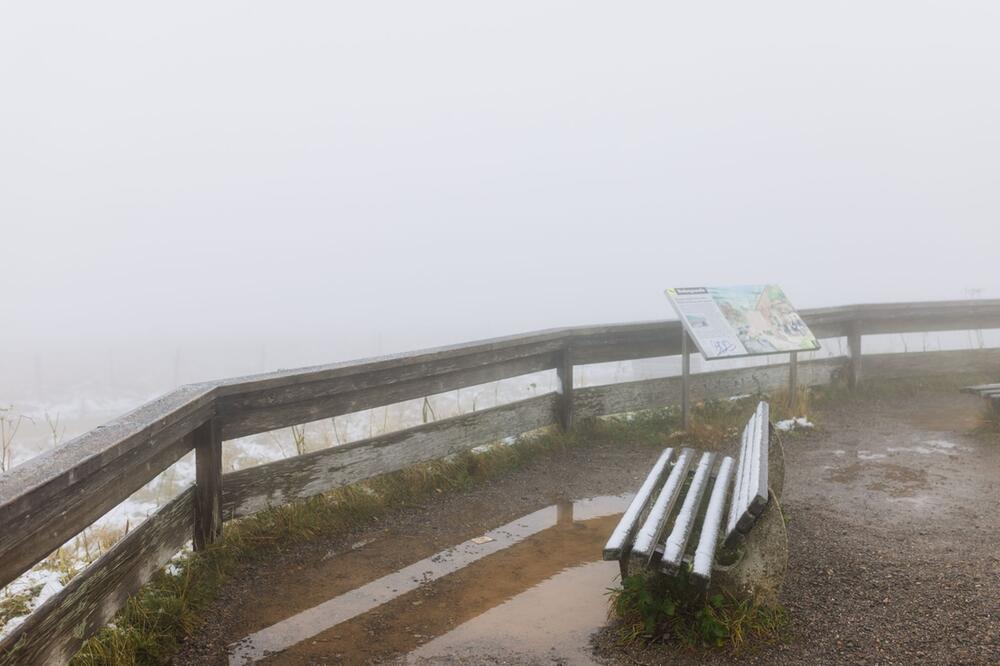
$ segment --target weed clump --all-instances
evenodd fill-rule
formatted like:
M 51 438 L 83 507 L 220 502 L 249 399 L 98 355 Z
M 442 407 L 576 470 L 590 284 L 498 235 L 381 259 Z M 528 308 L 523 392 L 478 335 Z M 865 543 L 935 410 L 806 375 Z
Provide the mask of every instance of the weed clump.
M 24 590 L 12 593 L 6 591 L 0 595 L 0 627 L 4 626 L 11 619 L 25 615 L 31 610 L 31 603 L 40 593 L 43 586 L 39 584 Z
M 620 587 L 609 590 L 611 613 L 621 621 L 619 635 L 622 643 L 647 642 L 673 642 L 689 648 L 725 648 L 735 654 L 755 644 L 780 642 L 787 638 L 789 622 L 787 611 L 782 607 L 743 600 L 721 593 L 708 597 L 703 588 L 691 580 L 689 570 L 685 568 L 676 576 L 667 576 L 652 572 L 634 574 L 623 579 Z

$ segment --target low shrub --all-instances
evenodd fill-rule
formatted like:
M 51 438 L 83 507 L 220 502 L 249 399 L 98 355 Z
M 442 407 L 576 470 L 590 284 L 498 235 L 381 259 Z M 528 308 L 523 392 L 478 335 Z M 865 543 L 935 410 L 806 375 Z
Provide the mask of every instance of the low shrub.
M 764 605 L 722 594 L 709 597 L 701 586 L 691 579 L 689 571 L 685 567 L 676 577 L 645 572 L 628 576 L 621 581 L 621 586 L 610 590 L 611 614 L 621 620 L 620 637 L 625 644 L 640 640 L 650 642 L 674 642 L 689 647 L 725 648 L 732 652 L 737 653 L 755 644 L 784 641 L 787 637 L 788 623 L 787 611 L 779 606 Z

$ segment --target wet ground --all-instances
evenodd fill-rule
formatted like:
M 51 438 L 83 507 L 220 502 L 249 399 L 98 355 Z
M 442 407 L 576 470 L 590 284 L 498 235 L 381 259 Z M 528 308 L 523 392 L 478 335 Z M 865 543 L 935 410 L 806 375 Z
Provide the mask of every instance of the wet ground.
M 722 661 L 769 663 L 1000 663 L 1000 442 L 971 435 L 981 405 L 977 399 L 949 390 L 927 390 L 835 404 L 817 413 L 819 431 L 785 438 L 786 472 L 784 508 L 789 521 L 790 561 L 782 599 L 791 612 L 794 636 L 787 645 L 766 646 L 737 658 L 663 645 L 640 649 L 619 647 L 613 626 L 608 628 L 606 589 L 614 583 L 617 566 L 598 561 L 603 542 L 659 451 L 625 442 L 619 446 L 572 449 L 473 490 L 399 511 L 389 519 L 353 534 L 305 546 L 245 574 L 227 588 L 205 629 L 183 649 L 177 663 L 353 664 L 367 663 L 468 664 L 716 663 Z

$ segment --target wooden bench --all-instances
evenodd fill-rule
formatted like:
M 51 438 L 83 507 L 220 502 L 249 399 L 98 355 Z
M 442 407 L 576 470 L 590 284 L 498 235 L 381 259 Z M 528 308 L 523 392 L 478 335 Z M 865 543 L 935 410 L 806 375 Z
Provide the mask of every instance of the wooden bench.
M 993 417 L 996 423 L 1000 423 L 1000 382 L 993 384 L 987 384 L 965 387 L 961 389 L 963 392 L 977 395 L 985 399 L 992 411 Z
M 780 442 L 769 421 L 769 403 L 760 402 L 743 431 L 737 458 L 683 448 L 675 455 L 675 448 L 664 449 L 604 547 L 603 560 L 619 560 L 623 579 L 630 571 L 651 570 L 674 576 L 684 567 L 707 589 L 714 573 L 723 573 L 734 592 L 756 594 L 758 588 L 777 591 L 787 561 L 787 542 L 778 501 L 783 483 L 783 458 Z M 734 563 L 720 564 L 715 559 L 720 545 L 737 559 Z
M 1000 403 L 1000 383 L 994 384 L 986 384 L 966 387 L 962 388 L 962 392 L 977 395 L 989 401 L 996 408 Z

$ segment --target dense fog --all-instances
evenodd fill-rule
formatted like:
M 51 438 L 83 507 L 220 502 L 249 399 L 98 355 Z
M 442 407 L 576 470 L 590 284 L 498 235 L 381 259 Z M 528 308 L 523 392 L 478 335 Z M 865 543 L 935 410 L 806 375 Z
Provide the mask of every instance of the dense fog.
M 562 325 L 673 318 L 662 289 L 674 285 L 779 282 L 797 306 L 1000 296 L 996 269 L 1000 88 L 1000 9 L 992 2 L 897 2 L 873 3 L 629 3 L 568 2 L 282 3 L 39 3 L 7 5 L 0 19 L 0 273 L 3 297 L 0 354 L 0 405 L 100 394 L 127 406 L 184 382 L 398 351 Z

